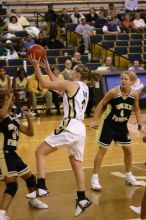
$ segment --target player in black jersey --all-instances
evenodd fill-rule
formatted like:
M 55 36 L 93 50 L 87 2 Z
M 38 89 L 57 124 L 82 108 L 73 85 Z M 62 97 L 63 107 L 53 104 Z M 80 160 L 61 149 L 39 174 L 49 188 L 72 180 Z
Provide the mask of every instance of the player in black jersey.
M 132 161 L 132 156 L 130 144 L 131 140 L 127 126 L 128 121 L 132 110 L 134 109 L 136 116 L 138 127 L 138 129 L 141 129 L 141 124 L 138 94 L 135 90 L 131 89 L 131 86 L 136 79 L 136 74 L 130 71 L 126 71 L 121 74 L 121 85 L 114 88 L 109 91 L 100 102 L 97 106 L 95 110 L 93 121 L 91 126 L 95 126 L 97 118 L 102 115 L 101 120 L 102 118 L 98 131 L 99 135 L 98 140 L 99 148 L 96 156 L 94 162 L 94 169 L 93 174 L 91 180 L 91 186 L 93 190 L 97 190 L 101 191 L 102 188 L 99 182 L 98 176 L 101 164 L 105 154 L 108 148 L 112 141 L 119 145 L 121 145 L 124 153 L 124 159 L 125 167 L 126 171 L 125 180 L 127 184 L 136 186 L 140 185 L 140 184 L 131 173 Z M 105 109 L 103 113 L 104 107 Z
M 36 181 L 35 177 L 30 171 L 27 165 L 19 156 L 16 152 L 17 144 L 17 142 L 19 138 L 19 131 L 29 136 L 33 136 L 33 126 L 28 112 L 24 110 L 28 124 L 27 126 L 23 125 L 24 124 L 19 123 L 18 119 L 11 115 L 11 109 L 13 105 L 13 94 L 8 91 L 6 92 L 5 98 L 1 98 L 1 106 L 2 106 L 0 110 L 0 179 L 4 180 L 6 186 L 0 206 L 0 220 L 4 220 L 8 219 L 8 215 L 7 217 L 6 212 L 7 211 L 17 191 L 18 186 L 17 181 L 17 176 L 21 176 L 26 183 L 29 192 L 33 192 L 36 187 Z M 37 199 L 33 199 L 29 200 L 29 205 L 36 207 L 41 209 L 48 208 L 48 205 L 45 204 Z

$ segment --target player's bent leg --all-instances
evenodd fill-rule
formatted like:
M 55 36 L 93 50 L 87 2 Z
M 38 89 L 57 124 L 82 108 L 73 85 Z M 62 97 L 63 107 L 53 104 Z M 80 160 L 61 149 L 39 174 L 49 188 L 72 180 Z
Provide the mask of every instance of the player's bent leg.
M 47 196 L 49 193 L 45 183 L 45 157 L 49 154 L 57 150 L 56 148 L 52 148 L 50 145 L 45 142 L 43 142 L 38 148 L 36 151 L 36 157 L 37 173 L 38 178 L 37 181 L 37 189 L 30 193 L 25 196 L 27 197 L 25 198 L 32 199 L 39 197 Z
M 131 146 L 122 146 L 124 154 L 124 160 L 126 173 L 125 177 L 125 181 L 127 185 L 138 186 L 142 185 L 141 184 L 140 182 L 136 180 L 136 179 L 133 175 L 131 171 L 132 167 L 132 155 Z
M 69 157 L 72 168 L 73 171 L 75 176 L 77 187 L 77 195 L 78 199 L 76 201 L 75 213 L 74 216 L 76 217 L 82 214 L 86 209 L 87 208 L 92 204 L 92 201 L 86 197 L 85 192 L 85 177 L 84 172 L 81 165 L 81 161 L 76 160 L 74 157 L 75 156 L 71 156 Z

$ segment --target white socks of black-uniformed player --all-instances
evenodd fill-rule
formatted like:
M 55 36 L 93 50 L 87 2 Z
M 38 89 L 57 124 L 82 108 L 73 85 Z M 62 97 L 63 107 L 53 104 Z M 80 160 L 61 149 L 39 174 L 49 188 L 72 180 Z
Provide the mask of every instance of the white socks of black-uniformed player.
M 136 179 L 132 174 L 131 172 L 127 172 L 125 175 L 125 180 L 126 184 L 134 186 L 141 186 L 141 183 L 138 181 Z
M 100 186 L 98 174 L 93 174 L 91 180 L 91 189 L 98 191 L 101 191 L 102 189 L 101 184 Z
M 6 211 L 4 210 L 0 210 L 0 220 L 9 220 L 9 218 L 6 214 Z

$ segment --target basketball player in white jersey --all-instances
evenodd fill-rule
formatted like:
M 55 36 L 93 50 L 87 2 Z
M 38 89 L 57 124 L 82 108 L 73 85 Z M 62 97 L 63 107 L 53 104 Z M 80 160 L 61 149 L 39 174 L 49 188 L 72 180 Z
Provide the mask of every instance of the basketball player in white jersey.
M 83 125 L 84 114 L 87 106 L 89 93 L 88 88 L 86 84 L 89 78 L 89 71 L 87 67 L 83 64 L 79 64 L 74 67 L 72 75 L 72 81 L 66 81 L 68 80 L 60 81 L 56 81 L 56 78 L 52 72 L 48 63 L 46 59 L 44 62 L 45 66 L 44 67 L 47 73 L 52 81 L 48 82 L 44 81 L 40 69 L 40 61 L 35 59 L 35 57 L 30 56 L 29 58 L 33 65 L 38 79 L 42 85 L 42 86 L 51 90 L 57 90 L 63 92 L 64 117 L 61 123 L 60 127 L 50 134 L 38 148 L 36 151 L 36 155 L 37 175 L 38 179 L 37 184 L 37 190 L 32 193 L 26 195 L 27 198 L 35 198 L 39 196 L 43 196 L 49 194 L 45 184 L 45 156 L 57 150 L 63 145 L 67 145 L 69 155 L 69 159 L 76 179 L 77 189 L 77 197 L 78 197 L 76 205 L 75 216 L 78 216 L 84 212 L 86 208 L 90 206 L 92 202 L 86 197 L 85 192 L 85 179 L 83 170 L 81 166 L 83 159 L 85 141 L 86 131 L 84 123 Z M 95 72 L 90 74 L 90 79 L 94 81 L 99 78 Z

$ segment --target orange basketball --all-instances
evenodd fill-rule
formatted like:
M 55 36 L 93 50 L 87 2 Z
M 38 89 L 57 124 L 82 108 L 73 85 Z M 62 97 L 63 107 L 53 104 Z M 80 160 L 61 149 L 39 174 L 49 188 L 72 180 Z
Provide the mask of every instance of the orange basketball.
M 31 46 L 30 47 L 27 51 L 27 55 L 29 56 L 30 54 L 37 59 L 41 58 L 39 59 L 42 60 L 45 58 L 45 49 L 41 46 L 37 44 L 35 44 Z

